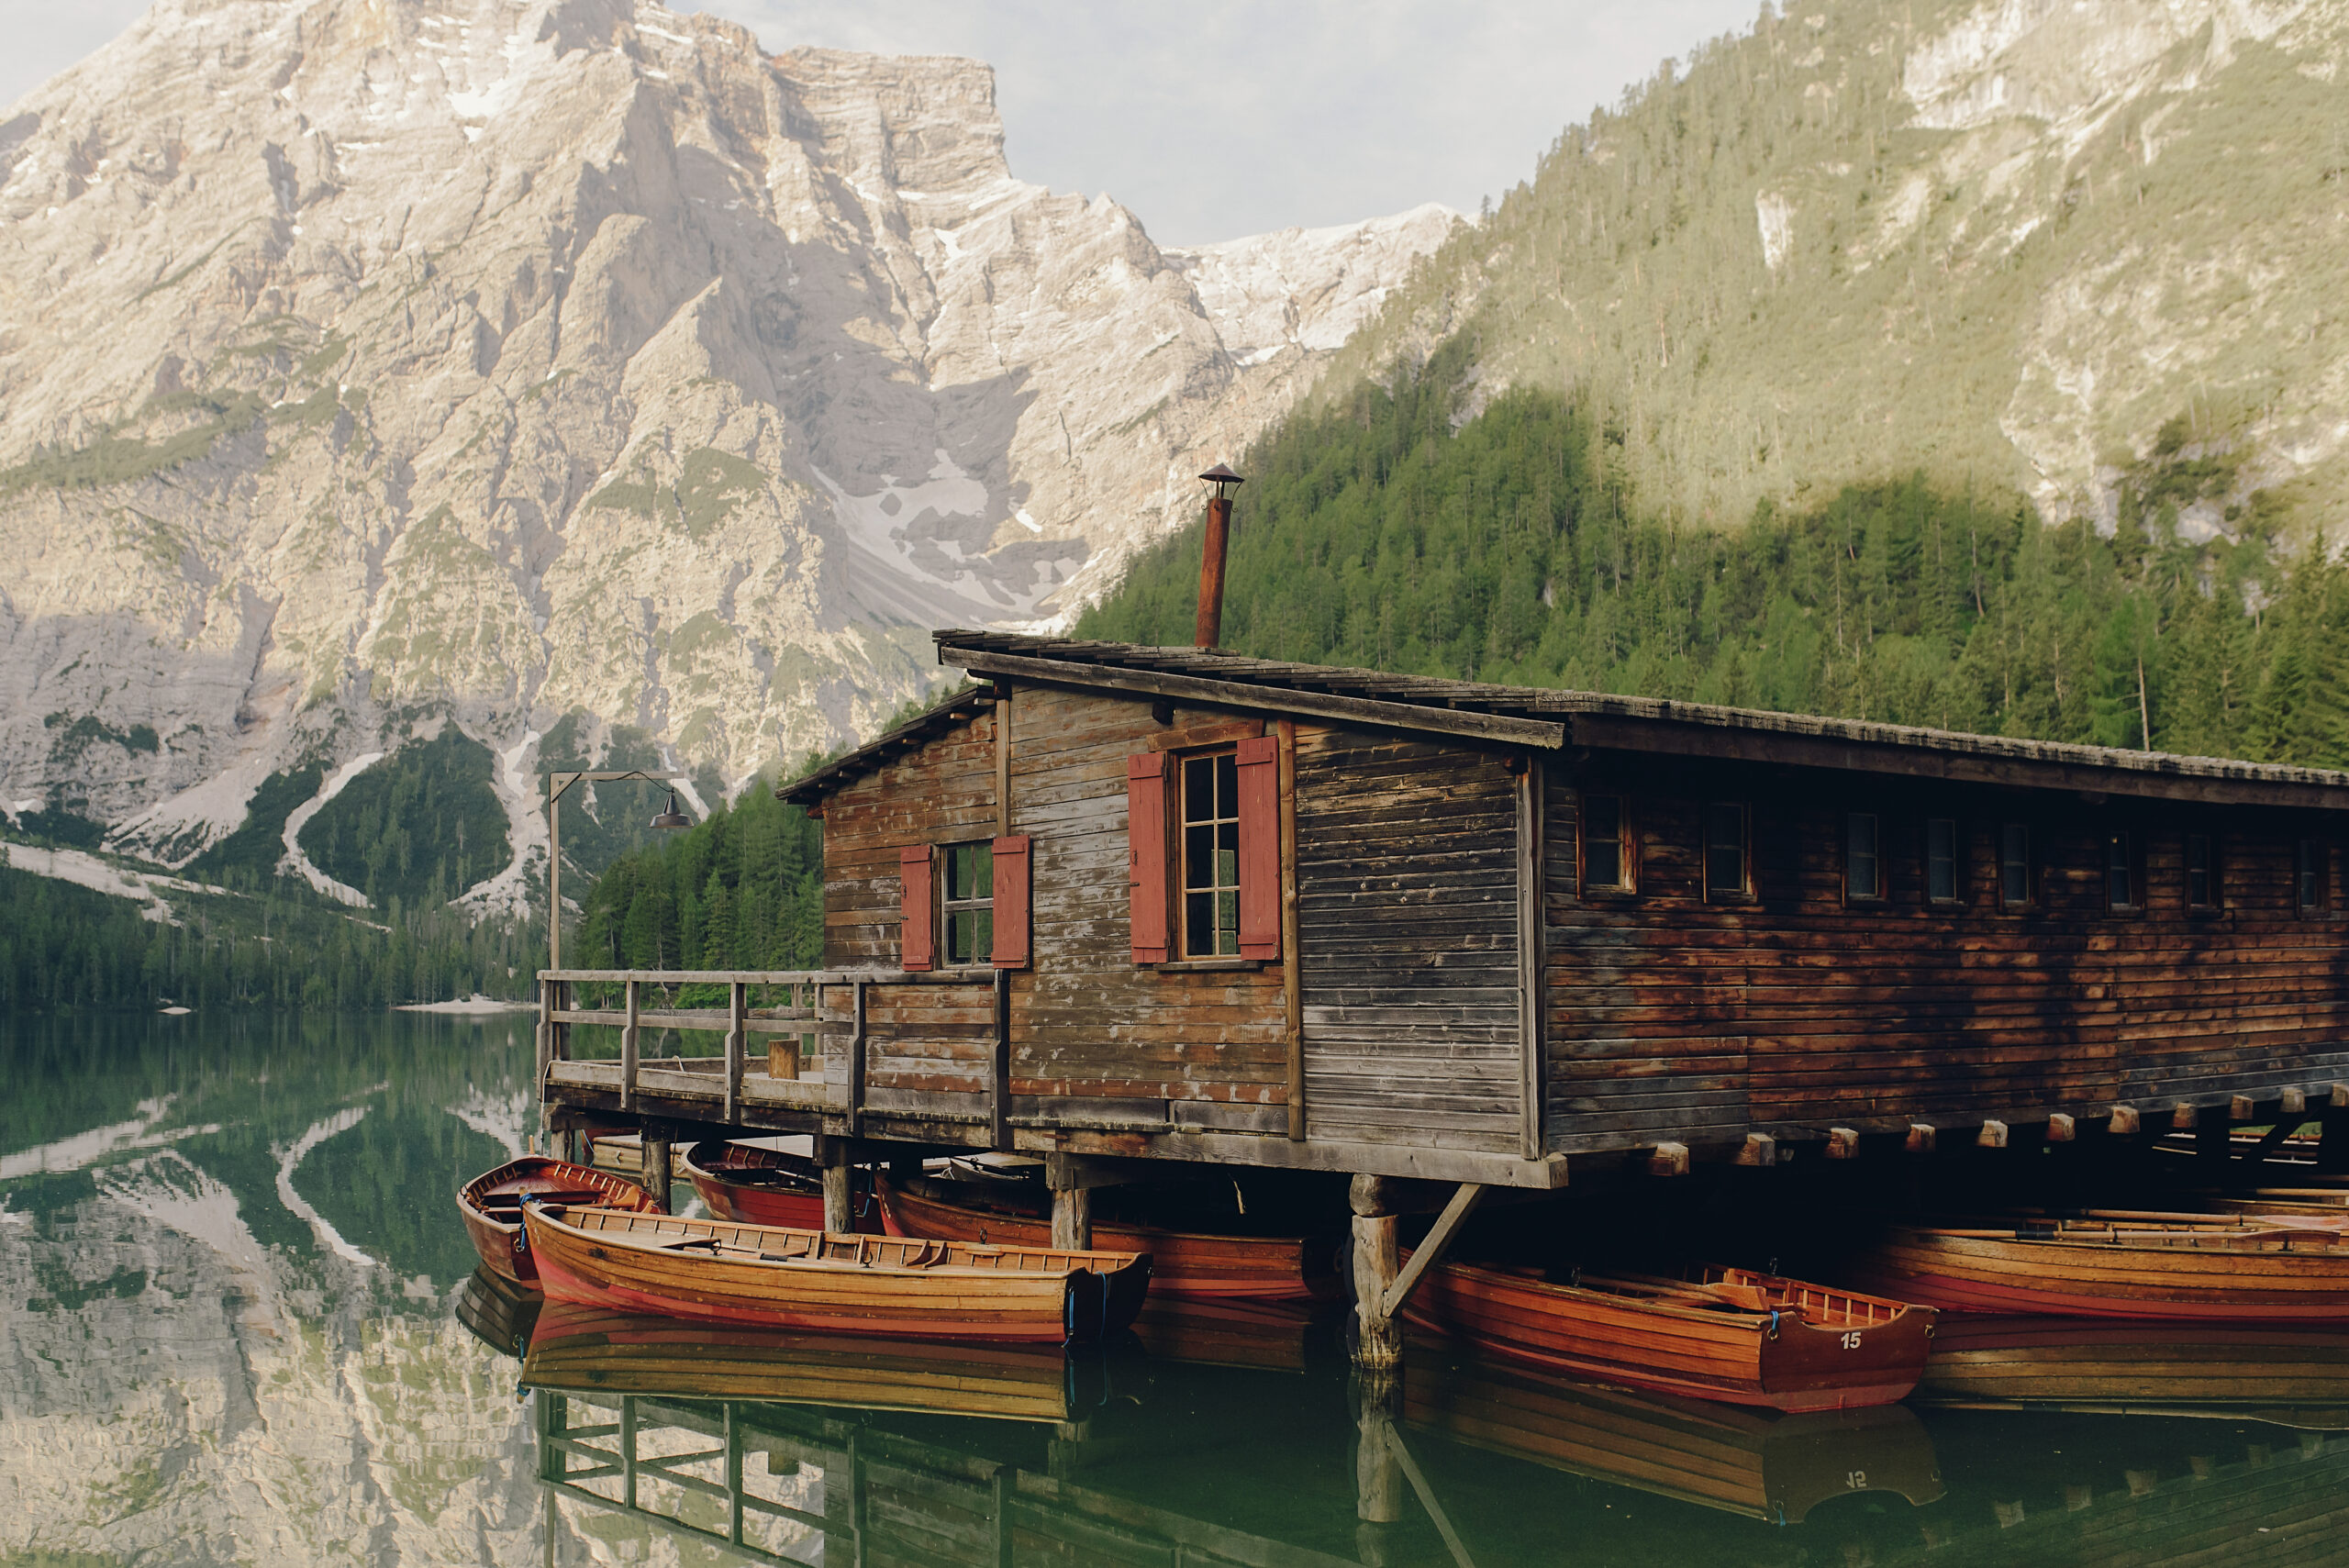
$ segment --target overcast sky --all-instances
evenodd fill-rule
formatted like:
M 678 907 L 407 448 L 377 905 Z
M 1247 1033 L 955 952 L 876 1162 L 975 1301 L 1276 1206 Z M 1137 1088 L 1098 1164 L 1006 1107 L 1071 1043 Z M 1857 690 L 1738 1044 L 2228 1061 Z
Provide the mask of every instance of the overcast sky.
M 1436 200 L 1467 212 L 1528 174 L 1558 131 L 1703 39 L 1751 27 L 1760 0 L 715 0 L 704 7 L 752 26 L 770 50 L 805 45 L 968 55 L 994 64 L 1014 173 L 1058 190 L 1112 195 L 1133 210 L 1161 244 L 1195 244 L 1287 227 L 1344 223 Z M 0 103 L 10 102 L 112 37 L 145 8 L 142 0 L 0 0 Z

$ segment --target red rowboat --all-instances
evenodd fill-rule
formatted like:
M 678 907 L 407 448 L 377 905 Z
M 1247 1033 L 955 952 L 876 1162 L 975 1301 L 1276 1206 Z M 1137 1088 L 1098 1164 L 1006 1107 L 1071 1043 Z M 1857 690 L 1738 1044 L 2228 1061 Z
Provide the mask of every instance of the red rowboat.
M 525 1195 L 645 1211 L 656 1210 L 655 1200 L 643 1188 L 619 1176 L 544 1156 L 525 1155 L 478 1176 L 459 1190 L 456 1202 L 484 1266 L 500 1277 L 524 1284 L 534 1284 L 539 1276 L 520 1224 L 520 1208 Z
M 710 1213 L 720 1219 L 818 1230 L 825 1225 L 820 1167 L 804 1156 L 721 1140 L 706 1140 L 679 1157 L 678 1164 Z M 855 1229 L 878 1229 L 877 1226 L 858 1224 Z
M 1464 1338 L 1495 1353 L 1626 1386 L 1794 1412 L 1891 1404 L 1908 1394 L 1922 1373 L 1936 1314 L 1931 1308 L 1742 1270 L 1708 1268 L 1687 1281 L 1643 1275 L 1582 1273 L 1573 1284 L 1553 1284 L 1531 1274 L 1447 1262 L 1430 1271 L 1405 1312 L 1415 1324 Z
M 2228 1214 L 2204 1217 L 2025 1218 L 1965 1226 L 1891 1227 L 1853 1266 L 1853 1276 L 1873 1288 L 1947 1308 L 1991 1313 L 2209 1321 L 2349 1321 L 2349 1242 L 2336 1220 Z
M 1331 1249 L 1304 1236 L 1225 1234 L 1182 1231 L 1096 1218 L 1091 1233 L 1097 1250 L 1149 1254 L 1152 1259 L 1152 1292 L 1190 1296 L 1304 1301 L 1337 1293 L 1338 1281 L 1329 1262 Z M 1039 1248 L 1051 1244 L 1051 1220 L 1018 1183 L 988 1184 L 918 1180 L 900 1184 L 876 1174 L 875 1184 L 885 1222 L 892 1234 Z
M 1152 1270 L 1148 1255 L 990 1246 L 807 1230 L 530 1202 L 523 1212 L 529 1244 L 550 1297 L 629 1312 L 655 1313 L 701 1320 L 866 1335 L 1058 1342 L 1103 1339 L 1130 1327 L 1141 1304 Z

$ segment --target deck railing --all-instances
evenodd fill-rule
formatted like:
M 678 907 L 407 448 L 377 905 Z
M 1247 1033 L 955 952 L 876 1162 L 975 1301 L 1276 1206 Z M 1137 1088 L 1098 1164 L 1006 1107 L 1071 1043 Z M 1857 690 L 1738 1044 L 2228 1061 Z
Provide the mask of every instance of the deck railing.
M 1003 972 L 981 970 L 910 973 L 900 970 L 665 971 L 562 969 L 540 971 L 540 1016 L 538 1035 L 538 1079 L 542 1095 L 571 1057 L 570 1029 L 578 1025 L 616 1027 L 622 1045 L 616 1080 L 621 1111 L 634 1111 L 642 1087 L 706 1095 L 709 1069 L 722 1073 L 722 1119 L 734 1122 L 742 1105 L 750 1036 L 818 1036 L 826 1020 L 848 1024 L 843 1059 L 815 1080 L 771 1078 L 756 1096 L 764 1103 L 846 1113 L 852 1134 L 861 1131 L 866 1084 L 866 994 L 871 985 L 988 985 L 998 994 L 997 1020 L 1002 1018 Z M 681 1058 L 671 1067 L 646 1068 L 640 1058 L 640 1033 L 646 1028 L 724 1031 L 723 1054 L 711 1058 Z M 671 993 L 702 987 L 724 990 L 725 1006 L 645 1006 L 647 987 Z M 998 1041 L 990 1095 L 998 1123 L 1008 1115 L 1008 1066 Z M 619 987 L 618 1006 L 578 1006 L 576 986 Z M 781 1006 L 751 1006 L 752 990 L 785 990 L 790 999 Z M 850 991 L 847 1008 L 827 1014 L 822 993 L 829 986 Z

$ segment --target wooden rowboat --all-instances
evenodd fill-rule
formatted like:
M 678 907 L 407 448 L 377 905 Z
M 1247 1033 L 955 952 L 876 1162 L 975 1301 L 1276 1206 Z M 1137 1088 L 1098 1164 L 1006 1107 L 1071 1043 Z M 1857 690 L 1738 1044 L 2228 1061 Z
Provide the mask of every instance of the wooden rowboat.
M 1223 1234 L 1176 1230 L 1096 1218 L 1091 1231 L 1096 1249 L 1149 1254 L 1152 1259 L 1152 1291 L 1158 1294 L 1268 1301 L 1313 1299 L 1336 1294 L 1339 1283 L 1329 1261 L 1332 1250 L 1305 1236 Z M 1040 1248 L 1051 1243 L 1050 1217 L 1015 1183 L 987 1184 L 918 1180 L 900 1183 L 875 1176 L 885 1222 L 893 1235 Z
M 880 1336 L 1060 1343 L 1104 1339 L 1130 1326 L 1148 1287 L 1152 1261 L 1145 1255 L 990 1246 L 807 1230 L 532 1202 L 524 1210 L 529 1244 L 550 1297 L 621 1310 L 778 1328 Z
M 493 1169 L 465 1184 L 456 1195 L 459 1209 L 484 1266 L 501 1277 L 523 1284 L 534 1284 L 539 1276 L 520 1224 L 521 1205 L 526 1196 L 647 1211 L 657 1208 L 653 1198 L 643 1188 L 619 1176 L 544 1156 L 527 1155 Z
M 1553 1284 L 1536 1275 L 1448 1262 L 1431 1270 L 1405 1311 L 1419 1325 L 1462 1338 L 1491 1352 L 1630 1387 L 1794 1412 L 1856 1407 L 1897 1402 L 1915 1385 L 1923 1370 L 1936 1314 L 1929 1307 L 1742 1270 L 1707 1268 L 1685 1281 L 1647 1275 L 1582 1273 L 1575 1284 Z
M 1151 1296 L 1133 1326 L 1136 1336 L 1152 1359 L 1284 1372 L 1303 1372 L 1307 1366 L 1308 1339 L 1316 1326 L 1311 1307 L 1244 1299 L 1161 1296 L 1154 1282 Z
M 748 1399 L 854 1408 L 1055 1422 L 1071 1418 L 1073 1373 L 1069 1351 L 1059 1346 L 941 1344 L 690 1322 L 558 1301 L 548 1304 L 529 1339 L 520 1381 L 524 1385 L 579 1394 L 658 1396 L 698 1399 Z
M 2349 1430 L 2349 1334 L 2306 1325 L 2198 1325 L 2113 1319 L 2087 1321 L 2075 1318 L 2016 1318 L 1956 1313 L 1941 1323 L 1917 1399 L 1951 1407 L 2001 1409 L 2054 1408 L 2078 1412 L 2256 1419 L 2304 1429 Z
M 1898 1405 L 1792 1414 L 1596 1386 L 1544 1372 L 1431 1353 L 1431 1346 L 1414 1344 L 1401 1383 L 1405 1420 L 1460 1442 L 1557 1470 L 1776 1524 L 1799 1525 L 1819 1503 L 1864 1492 L 1920 1507 L 1941 1499 L 1946 1490 L 1932 1440 L 1916 1415 Z
M 814 1229 L 824 1228 L 824 1207 L 820 1168 L 807 1157 L 763 1148 L 715 1140 L 700 1142 L 677 1158 L 679 1168 L 714 1218 L 742 1222 Z M 878 1224 L 859 1223 L 855 1230 L 878 1230 Z
M 1966 1226 L 1895 1226 L 1852 1264 L 1851 1276 L 1868 1287 L 1950 1309 L 2002 1314 L 2104 1317 L 2207 1321 L 2300 1321 L 2349 1323 L 2349 1240 L 2340 1226 L 2315 1219 L 2226 1214 L 2204 1217 L 2025 1218 Z

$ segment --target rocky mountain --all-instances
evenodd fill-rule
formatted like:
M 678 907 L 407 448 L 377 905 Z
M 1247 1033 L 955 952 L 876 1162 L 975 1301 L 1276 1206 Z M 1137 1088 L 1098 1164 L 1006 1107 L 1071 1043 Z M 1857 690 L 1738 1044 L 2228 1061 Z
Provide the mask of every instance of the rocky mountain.
M 2349 513 L 2349 8 L 2329 0 L 1798 0 L 1664 71 L 1614 108 L 1568 129 L 1487 222 L 1463 230 L 1346 350 L 1321 384 L 1334 389 L 1464 331 L 1474 340 L 1479 401 L 1511 384 L 1572 392 L 1605 412 L 1607 464 L 1663 516 L 1721 526 L 1917 471 L 1949 489 L 2027 497 L 2045 521 L 2087 517 L 2110 531 L 2131 485 L 2188 540 L 2343 530 Z
M 762 764 L 843 740 L 933 679 L 924 629 L 938 623 L 1054 621 L 1110 584 L 1131 550 L 1196 508 L 1195 473 L 1275 416 L 1458 219 L 1437 208 L 1364 226 L 1165 253 L 1114 200 L 1049 193 L 1011 174 L 986 67 L 963 60 L 763 51 L 745 28 L 638 0 L 161 0 L 127 35 L 8 110 L 0 130 L 0 805 L 11 818 L 106 825 L 113 844 L 178 866 L 239 825 L 257 790 L 322 764 L 328 775 L 451 721 L 495 751 L 524 854 L 538 740 L 568 715 L 584 761 L 630 728 L 666 761 L 739 780 Z

